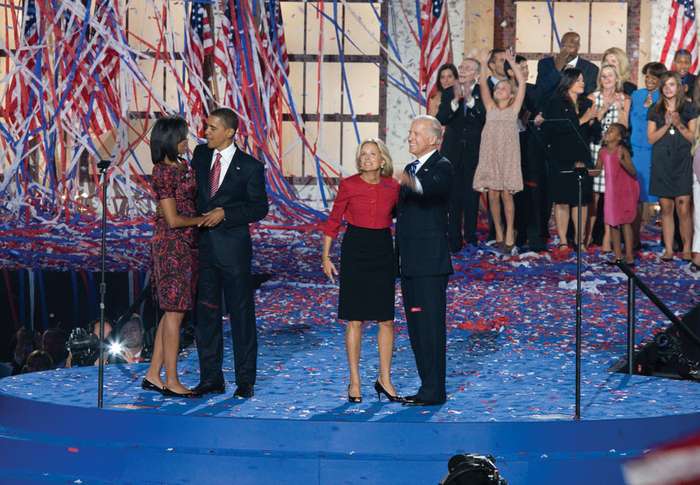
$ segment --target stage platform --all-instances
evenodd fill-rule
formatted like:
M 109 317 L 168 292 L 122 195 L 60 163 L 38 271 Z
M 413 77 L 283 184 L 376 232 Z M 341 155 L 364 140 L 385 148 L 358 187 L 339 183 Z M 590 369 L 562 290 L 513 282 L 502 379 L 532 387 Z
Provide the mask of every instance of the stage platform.
M 235 400 L 229 340 L 225 351 L 227 394 L 203 399 L 168 399 L 139 389 L 146 364 L 107 366 L 104 410 L 96 409 L 96 368 L 65 369 L 0 379 L 0 483 L 159 483 L 314 484 L 318 483 L 437 484 L 446 473 L 447 460 L 456 453 L 471 452 L 494 454 L 499 469 L 510 484 L 623 484 L 622 463 L 650 448 L 700 430 L 700 383 L 614 373 L 607 371 L 625 352 L 625 277 L 595 252 L 586 255 L 583 340 L 582 421 L 574 421 L 574 260 L 536 253 L 503 258 L 486 247 L 465 250 L 454 260 L 456 272 L 448 288 L 448 401 L 443 406 L 416 408 L 377 400 L 372 388 L 377 372 L 376 327 L 368 324 L 363 341 L 362 369 L 364 402 L 358 405 L 347 403 L 343 326 L 336 321 L 337 287 L 328 283 L 317 270 L 319 239 L 312 235 L 288 234 L 288 239 L 257 239 L 256 270 L 275 274 L 256 294 L 259 335 L 259 372 L 254 399 Z M 660 264 L 651 247 L 636 266 L 641 276 L 678 315 L 697 305 L 699 279 L 680 262 Z M 397 294 L 397 337 L 392 379 L 402 393 L 411 394 L 419 383 Z M 660 313 L 644 298 L 638 297 L 638 343 L 650 340 L 653 333 L 667 326 Z M 198 381 L 196 351 L 192 347 L 183 352 L 180 367 L 184 384 L 192 386 Z

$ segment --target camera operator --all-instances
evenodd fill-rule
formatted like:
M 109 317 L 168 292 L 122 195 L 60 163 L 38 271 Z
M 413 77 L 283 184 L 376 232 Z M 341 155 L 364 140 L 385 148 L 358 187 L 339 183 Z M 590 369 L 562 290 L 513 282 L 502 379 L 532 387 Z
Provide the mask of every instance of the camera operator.
M 92 333 L 88 334 L 84 328 L 80 327 L 74 329 L 68 341 L 67 347 L 69 351 L 65 367 L 95 365 L 99 365 L 99 320 L 92 321 L 88 328 L 92 327 Z M 112 330 L 112 324 L 108 321 L 104 321 L 104 333 L 105 343 L 108 343 Z M 108 356 L 105 352 L 104 363 L 108 363 Z

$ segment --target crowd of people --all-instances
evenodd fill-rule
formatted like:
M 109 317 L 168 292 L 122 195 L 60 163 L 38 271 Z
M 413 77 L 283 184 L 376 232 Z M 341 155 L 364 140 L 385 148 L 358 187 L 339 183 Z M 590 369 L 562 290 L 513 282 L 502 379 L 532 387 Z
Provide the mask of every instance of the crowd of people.
M 99 344 L 99 320 L 90 323 L 84 333 L 74 332 L 69 333 L 66 329 L 56 327 L 37 332 L 22 327 L 15 332 L 13 340 L 14 348 L 11 360 L 7 362 L 0 362 L 0 377 L 54 369 L 98 364 Z M 113 335 L 113 325 L 109 321 L 105 321 L 104 330 L 105 354 L 104 363 L 138 363 L 146 360 L 146 334 L 142 320 L 138 314 L 134 314 L 124 321 Z
M 695 75 L 689 72 L 692 54 L 684 50 L 676 51 L 671 71 L 658 61 L 643 65 L 643 85 L 638 88 L 631 80 L 631 64 L 625 52 L 615 47 L 605 50 L 600 68 L 579 55 L 580 37 L 575 31 L 563 35 L 559 54 L 539 60 L 535 84 L 523 82 L 529 75 L 526 58 L 501 49 L 494 49 L 485 58 L 466 57 L 459 66 L 444 64 L 438 72 L 438 94 L 429 100 L 428 113 L 435 115 L 445 128 L 441 151 L 449 159 L 458 175 L 451 195 L 449 230 L 450 249 L 455 252 L 477 241 L 476 224 L 481 192 L 488 194 L 483 200 L 489 209 L 491 230 L 487 238 L 509 254 L 514 246 L 544 251 L 549 238 L 550 213 L 554 215 L 556 234 L 555 252 L 572 251 L 581 240 L 581 251 L 598 245 L 602 254 L 614 252 L 613 260 L 624 259 L 632 265 L 641 247 L 640 229 L 653 218 L 655 205 L 660 207 L 664 251 L 659 260 L 666 262 L 680 256 L 694 272 L 700 270 L 700 210 L 693 211 L 693 192 L 699 190 L 700 155 L 694 156 L 700 138 L 695 121 L 700 111 L 700 90 L 695 85 Z M 518 107 L 517 136 L 513 134 L 513 120 L 496 118 L 491 102 L 505 93 L 504 105 Z M 582 203 L 579 208 L 576 168 L 585 168 L 589 176 L 583 182 Z M 613 153 L 605 147 L 611 143 L 605 136 L 612 125 L 621 138 Z M 620 231 L 623 235 L 625 258 L 614 234 Z M 607 176 L 609 157 L 619 161 Z M 524 84 L 524 99 L 520 103 L 518 88 Z M 577 228 L 579 209 L 584 227 Z M 620 162 L 629 155 L 630 166 Z M 522 176 L 523 188 L 516 181 Z

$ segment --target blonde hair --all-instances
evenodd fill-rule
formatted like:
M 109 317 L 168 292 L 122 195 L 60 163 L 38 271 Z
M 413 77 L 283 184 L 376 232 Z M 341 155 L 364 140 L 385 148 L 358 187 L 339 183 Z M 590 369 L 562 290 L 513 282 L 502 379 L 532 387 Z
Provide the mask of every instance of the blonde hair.
M 597 90 L 602 92 L 601 78 L 605 69 L 611 69 L 615 74 L 616 79 L 615 86 L 615 92 L 623 92 L 623 82 L 622 78 L 620 74 L 615 66 L 608 64 L 603 64 L 599 70 L 597 82 Z
M 360 158 L 361 152 L 365 145 L 370 144 L 374 144 L 379 152 L 380 156 L 384 163 L 381 167 L 380 175 L 382 176 L 389 177 L 393 175 L 393 161 L 387 146 L 383 141 L 377 138 L 367 138 L 360 143 L 356 151 L 356 166 L 359 172 L 360 168 Z
M 617 59 L 618 63 L 618 72 L 623 82 L 628 81 L 631 75 L 631 67 L 628 56 L 625 51 L 617 47 L 612 47 L 607 49 L 604 53 L 602 58 L 604 63 L 606 57 L 608 54 L 612 55 Z

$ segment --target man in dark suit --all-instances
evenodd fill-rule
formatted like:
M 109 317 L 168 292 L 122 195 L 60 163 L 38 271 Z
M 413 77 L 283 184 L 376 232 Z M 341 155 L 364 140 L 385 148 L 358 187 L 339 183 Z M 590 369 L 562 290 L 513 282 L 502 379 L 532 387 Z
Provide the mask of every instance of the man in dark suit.
M 192 390 L 196 394 L 223 393 L 225 389 L 223 371 L 223 343 L 221 294 L 223 290 L 230 317 L 233 345 L 235 377 L 237 386 L 233 396 L 244 398 L 253 397 L 256 376 L 257 338 L 251 271 L 252 246 L 248 225 L 265 217 L 269 209 L 266 191 L 263 164 L 236 147 L 233 140 L 239 123 L 236 114 L 227 107 L 213 110 L 207 121 L 206 135 L 207 143 L 195 147 L 192 163 L 197 179 L 197 208 L 205 217 L 199 238 L 199 269 L 196 340 L 200 366 L 200 384 Z
M 476 228 L 479 205 L 479 193 L 473 189 L 473 180 L 478 162 L 481 134 L 486 114 L 476 77 L 480 69 L 480 64 L 476 59 L 465 58 L 459 66 L 459 78 L 457 83 L 443 92 L 440 105 L 436 117 L 445 128 L 444 138 L 440 152 L 451 162 L 455 175 L 453 182 L 449 211 L 449 247 L 452 252 L 459 252 L 465 244 L 477 244 Z
M 421 384 L 417 394 L 404 397 L 407 405 L 433 405 L 445 403 L 446 398 L 445 382 L 446 370 L 446 291 L 448 276 L 453 272 L 448 248 L 447 225 L 450 190 L 454 176 L 450 162 L 437 151 L 440 143 L 441 129 L 440 123 L 431 116 L 424 115 L 414 118 L 409 133 L 409 150 L 417 159 L 408 165 L 403 173 L 397 213 L 396 239 L 400 270 L 403 301 L 411 343 Z
M 542 58 L 538 63 L 536 85 L 538 93 L 542 102 L 546 102 L 554 92 L 561 79 L 561 72 L 566 69 L 571 68 L 576 68 L 582 71 L 585 85 L 584 90 L 584 96 L 594 92 L 597 86 L 597 81 L 599 69 L 596 65 L 585 59 L 579 56 L 580 42 L 580 35 L 575 32 L 567 32 L 561 39 L 560 52 L 554 56 Z

